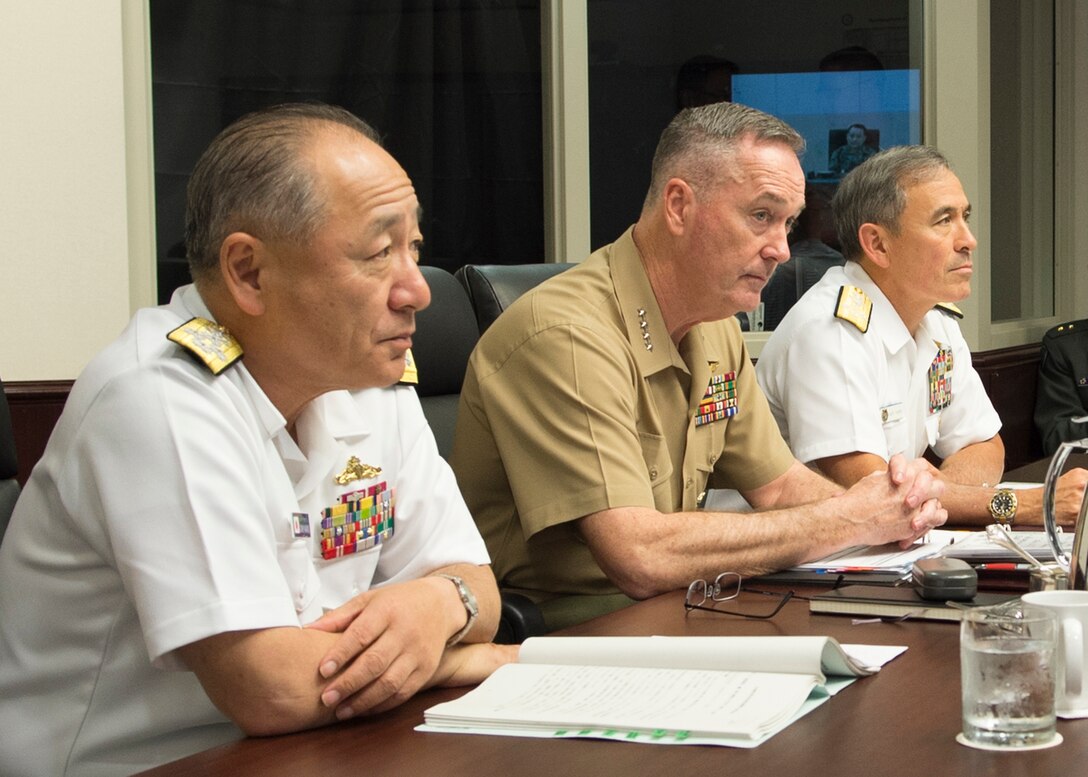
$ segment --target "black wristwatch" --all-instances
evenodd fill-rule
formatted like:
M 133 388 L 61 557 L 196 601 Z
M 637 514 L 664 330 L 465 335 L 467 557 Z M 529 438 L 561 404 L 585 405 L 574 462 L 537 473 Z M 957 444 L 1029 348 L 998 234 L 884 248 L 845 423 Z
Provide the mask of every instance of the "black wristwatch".
M 992 517 L 995 522 L 1007 527 L 1011 526 L 1017 510 L 1018 504 L 1017 496 L 1012 489 L 1003 488 L 997 490 L 992 497 L 988 506 Z
M 454 645 L 461 641 L 471 629 L 478 617 L 479 612 L 476 598 L 461 577 L 442 573 L 438 573 L 433 576 L 443 578 L 452 582 L 455 586 L 468 615 L 467 622 L 460 630 L 447 640 L 447 647 Z

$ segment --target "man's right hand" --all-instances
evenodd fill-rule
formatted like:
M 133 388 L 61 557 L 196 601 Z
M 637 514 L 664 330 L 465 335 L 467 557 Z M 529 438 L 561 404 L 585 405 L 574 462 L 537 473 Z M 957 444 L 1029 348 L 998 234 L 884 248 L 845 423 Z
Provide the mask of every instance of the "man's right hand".
M 435 672 L 424 687 L 440 686 L 445 687 L 456 687 L 479 684 L 503 664 L 517 662 L 520 646 L 490 643 L 462 644 L 446 648 Z

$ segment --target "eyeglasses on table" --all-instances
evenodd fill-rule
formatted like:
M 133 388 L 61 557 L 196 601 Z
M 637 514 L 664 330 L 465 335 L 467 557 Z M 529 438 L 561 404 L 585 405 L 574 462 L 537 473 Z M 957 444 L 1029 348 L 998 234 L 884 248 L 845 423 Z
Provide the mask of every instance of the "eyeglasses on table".
M 781 597 L 771 612 L 764 614 L 755 614 L 724 609 L 714 606 L 718 603 L 737 599 L 742 589 L 742 577 L 738 573 L 722 572 L 712 582 L 702 579 L 694 580 L 688 587 L 684 602 L 685 611 L 700 610 L 726 615 L 732 615 L 752 619 L 769 619 L 774 617 L 794 595 L 793 590 L 782 594 L 771 594 Z M 754 593 L 772 593 L 762 591 Z

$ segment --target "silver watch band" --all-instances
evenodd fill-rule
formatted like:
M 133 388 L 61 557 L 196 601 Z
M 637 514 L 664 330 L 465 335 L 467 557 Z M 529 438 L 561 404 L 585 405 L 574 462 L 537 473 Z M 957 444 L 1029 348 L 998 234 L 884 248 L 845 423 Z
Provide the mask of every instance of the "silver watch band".
M 452 582 L 455 586 L 468 615 L 465 625 L 447 640 L 446 647 L 457 644 L 469 633 L 478 616 L 478 606 L 474 596 L 461 577 L 442 573 L 438 573 L 432 576 L 443 578 Z

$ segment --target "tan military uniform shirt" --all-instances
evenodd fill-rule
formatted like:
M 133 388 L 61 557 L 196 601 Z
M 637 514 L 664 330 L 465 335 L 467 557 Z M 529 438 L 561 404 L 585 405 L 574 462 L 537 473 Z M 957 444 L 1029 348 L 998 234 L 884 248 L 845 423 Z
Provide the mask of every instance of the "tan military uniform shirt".
M 577 528 L 576 520 L 602 509 L 628 506 L 651 507 L 665 513 L 696 510 L 707 486 L 745 490 L 761 487 L 785 472 L 794 460 L 756 383 L 752 365 L 735 319 L 697 325 L 676 347 L 670 339 L 629 229 L 616 243 L 598 250 L 585 263 L 552 279 L 519 298 L 482 337 L 470 361 L 461 397 L 451 462 L 463 493 L 487 544 L 500 585 L 540 601 L 550 629 L 619 607 L 627 601 L 598 566 Z M 712 382 L 720 400 L 717 416 L 729 413 L 722 405 L 734 405 L 736 414 L 707 422 L 698 421 L 700 406 Z

